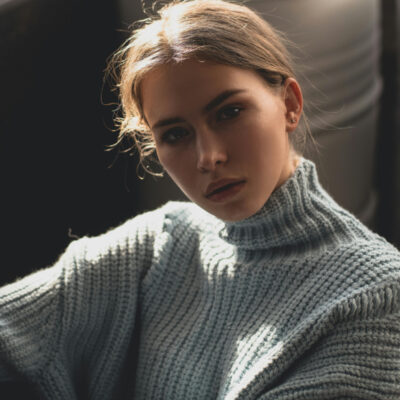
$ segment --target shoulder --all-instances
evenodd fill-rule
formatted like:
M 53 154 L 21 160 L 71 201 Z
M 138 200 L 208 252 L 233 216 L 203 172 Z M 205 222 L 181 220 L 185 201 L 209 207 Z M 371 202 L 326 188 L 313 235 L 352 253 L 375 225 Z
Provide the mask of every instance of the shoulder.
M 78 255 L 83 256 L 89 262 L 95 262 L 103 258 L 117 253 L 120 254 L 125 252 L 130 253 L 137 250 L 138 248 L 150 246 L 157 235 L 162 231 L 164 220 L 162 209 L 158 209 L 153 211 L 140 214 L 126 221 L 115 227 L 111 228 L 105 232 L 96 236 L 85 236 L 71 242 L 66 251 L 66 255 L 76 256 Z
M 223 222 L 207 212 L 192 202 L 169 202 L 162 208 L 165 217 L 164 222 L 163 229 L 175 236 L 179 237 L 184 232 L 187 234 L 211 234 L 223 228 Z
M 67 249 L 66 256 L 70 255 L 76 259 L 83 259 L 86 263 L 90 263 L 124 257 L 132 259 L 150 259 L 155 249 L 159 248 L 165 240 L 180 240 L 185 237 L 212 232 L 221 222 L 191 202 L 169 202 L 158 209 L 140 214 L 98 236 L 92 237 L 83 237 L 71 243 Z
M 394 246 L 378 235 L 372 234 L 369 240 L 365 239 L 360 239 L 341 244 L 331 252 L 328 256 L 334 258 L 339 266 L 346 270 L 352 271 L 361 277 L 368 277 L 372 280 L 378 279 L 385 279 L 385 277 L 400 274 L 400 252 Z
M 371 317 L 381 315 L 400 313 L 400 252 L 394 247 L 376 234 L 376 238 L 369 241 L 361 240 L 342 245 L 326 254 L 321 261 L 320 273 L 318 279 L 326 291 L 325 301 L 328 308 L 335 309 L 341 315 L 337 315 L 341 320 L 346 319 Z

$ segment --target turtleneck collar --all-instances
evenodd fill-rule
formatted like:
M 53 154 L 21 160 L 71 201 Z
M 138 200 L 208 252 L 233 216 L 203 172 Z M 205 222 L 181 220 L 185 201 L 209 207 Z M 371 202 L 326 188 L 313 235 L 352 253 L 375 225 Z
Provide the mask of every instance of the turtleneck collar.
M 319 182 L 315 164 L 309 160 L 302 158 L 294 173 L 288 180 L 275 190 L 261 210 L 254 215 L 244 220 L 232 222 L 226 222 L 219 235 L 228 242 L 246 250 L 253 250 L 295 247 L 299 250 L 319 246 L 327 247 L 340 241 L 354 239 L 354 228 L 365 236 L 366 232 L 354 218 L 334 201 L 322 187 Z M 350 223 L 353 229 L 348 229 Z

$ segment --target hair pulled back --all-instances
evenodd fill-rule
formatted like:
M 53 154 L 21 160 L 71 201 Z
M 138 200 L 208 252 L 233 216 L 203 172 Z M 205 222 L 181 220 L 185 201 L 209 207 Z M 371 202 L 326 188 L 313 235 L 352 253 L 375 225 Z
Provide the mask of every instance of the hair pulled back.
M 155 144 L 144 117 L 141 98 L 141 82 L 145 75 L 156 68 L 169 63 L 178 63 L 191 59 L 203 60 L 253 70 L 261 75 L 272 88 L 282 85 L 286 78 L 295 76 L 289 54 L 284 44 L 286 40 L 261 17 L 247 7 L 227 0 L 175 0 L 163 6 L 154 15 L 140 22 L 140 26 L 132 31 L 130 37 L 112 57 L 107 71 L 115 76 L 119 93 L 121 115 L 115 119 L 119 130 L 118 145 L 126 135 L 132 138 L 138 150 L 143 168 L 148 171 L 148 166 L 144 161 L 155 151 Z

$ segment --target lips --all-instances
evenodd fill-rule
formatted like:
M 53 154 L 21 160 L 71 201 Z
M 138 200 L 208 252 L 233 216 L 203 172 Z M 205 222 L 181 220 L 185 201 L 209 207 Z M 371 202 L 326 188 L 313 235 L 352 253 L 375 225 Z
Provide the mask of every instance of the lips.
M 241 186 L 245 183 L 245 180 L 237 179 L 222 179 L 215 182 L 212 182 L 207 188 L 206 192 L 205 197 L 210 198 L 214 197 L 217 195 L 222 194 L 222 193 L 231 191 L 235 188 Z

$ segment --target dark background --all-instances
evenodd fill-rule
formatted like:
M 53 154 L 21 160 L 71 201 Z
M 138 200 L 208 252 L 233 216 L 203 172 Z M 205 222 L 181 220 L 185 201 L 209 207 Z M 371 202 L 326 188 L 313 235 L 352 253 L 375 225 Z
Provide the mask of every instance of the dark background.
M 1 229 L 3 262 L 0 271 L 0 285 L 54 262 L 73 238 L 85 235 L 97 235 L 144 210 L 137 197 L 140 184 L 136 176 L 136 159 L 114 151 L 106 153 L 105 148 L 116 140 L 116 133 L 112 131 L 112 114 L 114 107 L 103 104 L 117 101 L 107 85 L 102 89 L 106 60 L 127 35 L 120 30 L 126 28 L 119 20 L 115 1 L 69 0 L 0 0 L 0 91 Z M 382 99 L 381 128 L 382 134 L 378 136 L 376 182 L 380 198 L 378 210 L 378 232 L 396 245 L 400 245 L 399 222 L 399 175 L 393 172 L 400 169 L 397 154 L 399 143 L 397 113 L 397 59 L 396 0 L 385 0 L 382 4 L 383 29 L 381 70 L 384 80 L 384 89 Z
M 120 43 L 124 34 L 118 31 L 115 2 L 64 0 L 12 0 L 0 5 L 0 110 L 1 209 L 2 265 L 0 273 L 0 284 L 53 263 L 74 236 L 96 235 L 137 213 L 135 193 L 135 161 L 126 156 L 118 157 L 118 151 L 106 152 L 105 148 L 116 140 L 116 133 L 112 132 L 112 112 L 114 107 L 101 104 L 115 101 L 115 97 L 108 88 L 102 89 L 106 59 Z

